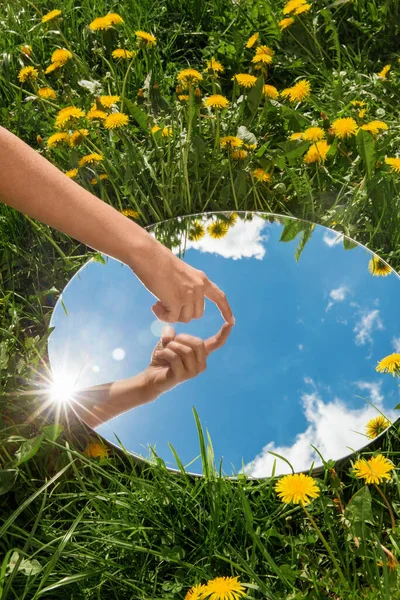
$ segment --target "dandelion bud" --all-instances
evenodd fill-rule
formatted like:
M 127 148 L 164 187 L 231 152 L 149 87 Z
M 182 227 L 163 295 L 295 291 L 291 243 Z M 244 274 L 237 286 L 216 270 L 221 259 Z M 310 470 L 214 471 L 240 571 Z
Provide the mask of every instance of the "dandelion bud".
M 44 146 L 44 141 L 41 135 L 38 134 L 36 138 L 37 140 L 37 144 L 38 142 L 39 146 L 43 148 Z
M 195 99 L 195 103 L 197 104 L 201 104 L 202 101 L 201 96 L 201 91 L 199 87 L 196 87 L 194 93 Z
M 177 85 L 176 88 L 176 92 L 178 95 L 182 95 L 183 93 L 183 89 L 181 85 Z
M 320 115 L 323 120 L 327 120 L 328 118 L 328 117 L 325 112 L 321 112 Z
M 144 89 L 142 88 L 140 88 L 137 94 L 137 102 L 139 105 L 144 103 Z

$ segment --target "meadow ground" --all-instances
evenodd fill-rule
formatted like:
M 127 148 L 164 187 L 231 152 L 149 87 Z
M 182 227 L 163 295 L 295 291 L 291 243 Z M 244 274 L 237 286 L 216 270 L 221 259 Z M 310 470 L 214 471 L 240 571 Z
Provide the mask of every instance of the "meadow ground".
M 143 226 L 178 215 L 217 211 L 216 222 L 225 221 L 221 211 L 260 210 L 301 217 L 333 228 L 367 245 L 396 269 L 400 268 L 399 179 L 400 3 L 396 0 L 328 0 L 276 2 L 248 0 L 107 2 L 100 0 L 61 3 L 21 0 L 0 6 L 0 123 L 18 135 L 76 181 Z M 79 443 L 44 414 L 34 422 L 29 418 L 41 402 L 39 394 L 24 395 L 46 377 L 48 325 L 55 300 L 71 276 L 94 254 L 79 243 L 0 204 L 0 495 L 0 598 L 24 600 L 41 598 L 118 599 L 248 598 L 260 599 L 398 599 L 400 490 L 397 473 L 399 449 L 398 427 L 394 426 L 380 446 L 340 470 L 329 460 L 317 481 L 220 479 L 199 427 L 199 445 L 206 478 L 170 475 L 159 458 L 147 466 L 135 464 L 129 456 L 108 455 L 102 444 L 84 448 L 90 437 Z M 309 229 L 288 231 L 288 239 L 299 235 L 299 252 L 308 241 Z M 389 366 L 398 375 L 398 354 Z M 192 236 L 206 235 L 194 228 Z

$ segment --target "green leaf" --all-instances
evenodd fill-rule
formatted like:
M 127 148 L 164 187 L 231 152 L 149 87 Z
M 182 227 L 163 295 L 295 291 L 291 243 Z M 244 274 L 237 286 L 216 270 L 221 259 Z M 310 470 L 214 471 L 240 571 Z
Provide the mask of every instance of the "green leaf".
M 147 132 L 149 131 L 148 126 L 148 118 L 146 113 L 129 99 L 124 97 L 123 102 L 131 116 L 133 117 L 136 122 L 143 130 Z
M 6 470 L 0 469 L 0 495 L 4 495 L 11 490 L 17 478 L 18 472 L 16 469 L 12 469 Z
M 44 439 L 50 439 L 53 441 L 57 440 L 57 439 L 63 431 L 64 429 L 63 425 L 59 423 L 54 423 L 56 424 L 53 424 L 42 427 L 41 432 L 44 436 Z
M 106 264 L 106 261 L 100 252 L 98 252 L 92 256 L 93 261 L 104 265 Z
M 307 224 L 307 225 L 302 234 L 302 236 L 297 248 L 295 252 L 295 257 L 297 263 L 304 249 L 306 244 L 311 237 L 313 231 L 315 227 L 315 225 L 311 224 Z
M 23 443 L 15 454 L 17 461 L 14 466 L 19 466 L 34 457 L 38 451 L 45 436 L 43 432 L 42 434 L 31 439 L 27 440 Z
M 298 141 L 289 141 L 291 140 L 276 145 L 283 149 L 286 158 L 289 164 L 293 164 L 297 161 L 294 160 L 300 157 L 306 152 L 310 145 L 309 141 L 303 141 L 299 143 Z
M 394 410 L 400 410 L 400 403 L 398 404 L 394 407 Z
M 349 238 L 345 237 L 343 237 L 343 246 L 345 250 L 349 250 L 358 247 L 359 245 L 358 243 L 354 242 Z
M 372 135 L 368 132 L 361 129 L 358 130 L 356 141 L 359 154 L 363 161 L 368 177 L 371 178 L 374 173 L 375 169 L 375 142 Z
M 289 220 L 286 224 L 281 234 L 280 241 L 283 242 L 288 242 L 294 240 L 300 231 L 304 230 L 304 224 L 297 220 Z
M 374 525 L 374 519 L 372 511 L 372 499 L 369 488 L 366 484 L 365 486 L 356 492 L 350 500 L 345 510 L 344 516 L 349 521 L 356 536 L 364 539 L 368 530 L 367 524 Z
M 7 346 L 6 342 L 1 342 L 0 345 L 0 371 L 6 369 L 8 365 L 9 356 L 7 350 Z
M 262 98 L 262 94 L 264 83 L 264 79 L 261 75 L 257 80 L 255 85 L 248 94 L 247 99 L 247 104 L 249 108 L 252 118 L 259 106 Z

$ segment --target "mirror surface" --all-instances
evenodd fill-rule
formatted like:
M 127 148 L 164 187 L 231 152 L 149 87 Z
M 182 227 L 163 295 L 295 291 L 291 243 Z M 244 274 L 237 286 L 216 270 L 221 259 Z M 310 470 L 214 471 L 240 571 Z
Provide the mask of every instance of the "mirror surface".
M 202 474 L 198 434 L 192 406 L 196 410 L 205 433 L 210 433 L 217 468 L 228 476 L 243 472 L 255 477 L 269 476 L 276 460 L 276 474 L 291 472 L 287 463 L 275 454 L 285 457 L 297 472 L 322 464 L 313 444 L 325 459 L 339 459 L 368 444 L 366 422 L 382 413 L 393 423 L 397 417 L 394 408 L 400 399 L 396 379 L 376 371 L 377 362 L 389 354 L 400 351 L 400 329 L 398 317 L 399 279 L 394 270 L 384 277 L 371 274 L 369 267 L 375 255 L 332 230 L 303 221 L 258 213 L 208 214 L 169 220 L 148 230 L 192 266 L 201 270 L 226 293 L 237 322 L 225 343 L 208 357 L 206 370 L 158 397 L 155 401 L 140 405 L 96 427 L 96 431 L 118 447 L 116 435 L 127 450 L 152 461 L 151 445 L 169 468 L 178 468 L 170 443 L 188 472 Z M 50 325 L 56 327 L 49 337 L 49 353 L 54 381 L 65 390 L 66 382 L 73 380 L 76 390 L 133 377 L 147 368 L 163 325 L 150 310 L 156 300 L 126 265 L 104 256 L 104 264 L 90 260 L 68 283 L 54 310 Z M 203 319 L 173 325 L 177 334 L 184 333 L 206 339 L 218 332 L 224 322 L 217 307 L 207 299 Z

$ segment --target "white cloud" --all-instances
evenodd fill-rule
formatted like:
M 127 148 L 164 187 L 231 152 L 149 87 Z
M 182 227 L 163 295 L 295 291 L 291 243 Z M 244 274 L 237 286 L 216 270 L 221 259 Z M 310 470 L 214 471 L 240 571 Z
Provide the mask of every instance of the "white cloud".
M 331 290 L 329 296 L 332 300 L 333 301 L 330 301 L 326 309 L 326 313 L 333 306 L 335 302 L 340 302 L 344 301 L 348 292 L 348 290 L 345 286 L 341 286 L 341 287 L 334 289 Z
M 338 244 L 342 242 L 343 238 L 343 235 L 332 232 L 330 233 L 326 232 L 323 237 L 323 241 L 330 247 L 331 247 Z
M 393 338 L 392 341 L 393 346 L 394 350 L 396 353 L 400 353 L 400 338 Z
M 379 311 L 380 310 L 376 309 L 366 313 L 362 316 L 360 321 L 356 324 L 353 330 L 356 333 L 355 342 L 358 345 L 365 345 L 367 342 L 372 343 L 372 335 L 371 335 L 374 330 L 380 330 L 384 329 L 383 324 L 379 316 Z
M 302 351 L 304 347 L 303 344 L 299 344 L 298 347 L 299 350 Z
M 345 456 L 367 444 L 369 440 L 364 436 L 366 423 L 378 414 L 376 410 L 366 403 L 359 409 L 350 409 L 342 399 L 334 397 L 332 401 L 324 402 L 312 380 L 305 377 L 305 382 L 313 385 L 314 389 L 311 393 L 304 393 L 301 397 L 304 414 L 308 424 L 305 431 L 297 435 L 293 444 L 286 446 L 279 446 L 272 442 L 268 443 L 255 458 L 243 468 L 246 473 L 254 477 L 263 477 L 271 475 L 274 461 L 276 460 L 276 474 L 285 474 L 291 472 L 290 467 L 282 460 L 268 453 L 271 451 L 284 457 L 290 462 L 296 472 L 309 469 L 314 460 L 317 467 L 322 462 L 311 446 L 311 444 L 317 448 L 325 460 L 332 459 L 336 460 Z M 369 392 L 370 399 L 381 411 L 383 398 L 380 392 L 380 384 L 365 382 L 357 382 L 358 387 Z M 397 417 L 395 410 L 383 411 L 390 420 L 394 421 Z
M 231 258 L 235 260 L 243 258 L 249 258 L 253 257 L 261 261 L 266 253 L 265 243 L 268 239 L 268 235 L 261 235 L 262 230 L 267 227 L 267 222 L 259 217 L 255 216 L 251 221 L 244 221 L 239 218 L 234 225 L 230 227 L 226 236 L 220 239 L 215 239 L 206 234 L 204 238 L 198 241 L 193 241 L 187 240 L 186 249 L 193 248 L 203 252 L 218 254 L 226 258 Z M 207 221 L 203 221 L 203 224 L 206 228 L 212 222 L 209 218 Z M 174 252 L 179 250 L 173 248 Z

